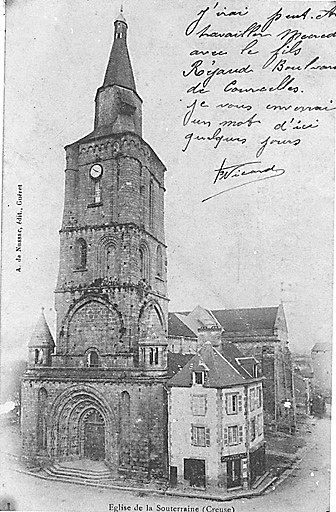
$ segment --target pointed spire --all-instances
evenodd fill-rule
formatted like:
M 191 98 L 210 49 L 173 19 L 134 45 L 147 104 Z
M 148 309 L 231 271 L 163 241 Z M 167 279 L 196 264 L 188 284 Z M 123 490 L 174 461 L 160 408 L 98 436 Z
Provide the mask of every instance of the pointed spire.
M 121 3 L 120 11 L 119 15 L 116 19 L 116 21 L 121 21 L 127 25 L 126 19 L 125 18 L 123 14 L 123 4 Z
M 126 20 L 123 14 L 123 8 L 121 4 L 120 12 L 114 23 L 115 26 L 114 39 L 104 80 L 103 87 L 117 85 L 132 90 L 136 92 L 135 83 L 130 59 L 127 47 L 127 30 L 128 28 Z
M 35 328 L 28 345 L 30 347 L 49 347 L 54 348 L 54 341 L 52 336 L 44 314 L 44 309 L 42 306 L 41 310 L 41 314 Z

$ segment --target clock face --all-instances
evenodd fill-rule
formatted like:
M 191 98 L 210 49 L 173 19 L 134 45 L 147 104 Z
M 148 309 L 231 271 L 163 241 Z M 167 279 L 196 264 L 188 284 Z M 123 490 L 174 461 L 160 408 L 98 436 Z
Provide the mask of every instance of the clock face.
M 100 164 L 96 164 L 92 166 L 90 170 L 90 176 L 95 179 L 97 179 L 101 177 L 103 170 L 102 166 Z

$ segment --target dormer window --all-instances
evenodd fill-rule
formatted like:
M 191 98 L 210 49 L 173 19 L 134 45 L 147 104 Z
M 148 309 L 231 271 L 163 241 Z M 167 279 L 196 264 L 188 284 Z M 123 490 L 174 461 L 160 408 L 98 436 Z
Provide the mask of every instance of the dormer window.
M 203 385 L 204 383 L 204 372 L 198 371 L 200 372 L 194 372 L 193 375 L 193 383 L 197 385 Z

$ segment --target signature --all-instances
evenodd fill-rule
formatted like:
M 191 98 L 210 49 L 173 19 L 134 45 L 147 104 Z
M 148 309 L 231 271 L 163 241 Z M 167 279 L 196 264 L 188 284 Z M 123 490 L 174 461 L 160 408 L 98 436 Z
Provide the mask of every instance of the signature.
M 214 184 L 221 180 L 225 180 L 229 178 L 238 178 L 242 176 L 257 174 L 267 174 L 267 176 L 245 182 L 241 184 L 219 192 L 202 200 L 204 202 L 212 198 L 230 190 L 244 186 L 251 183 L 280 176 L 285 173 L 285 169 L 281 168 L 277 168 L 275 164 L 269 167 L 261 168 L 256 167 L 250 168 L 251 165 L 256 166 L 262 162 L 258 161 L 254 161 L 230 165 L 226 167 L 226 158 L 224 158 L 221 165 L 219 169 L 215 169 L 214 171 L 216 174 L 213 184 Z

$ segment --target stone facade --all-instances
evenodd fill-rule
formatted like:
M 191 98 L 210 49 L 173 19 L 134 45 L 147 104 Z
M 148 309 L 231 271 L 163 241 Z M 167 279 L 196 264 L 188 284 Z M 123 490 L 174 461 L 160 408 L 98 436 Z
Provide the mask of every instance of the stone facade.
M 103 459 L 115 470 L 141 473 L 162 477 L 167 476 L 167 400 L 164 386 L 167 378 L 167 267 L 164 231 L 164 165 L 152 149 L 141 137 L 142 100 L 137 94 L 126 42 L 128 25 L 121 13 L 115 23 L 114 40 L 103 86 L 97 90 L 94 132 L 66 147 L 65 191 L 63 221 L 60 233 L 60 257 L 55 299 L 57 317 L 56 349 L 42 314 L 39 332 L 34 334 L 29 344 L 29 367 L 22 382 L 22 430 L 24 450 L 28 457 L 55 460 L 82 458 Z

